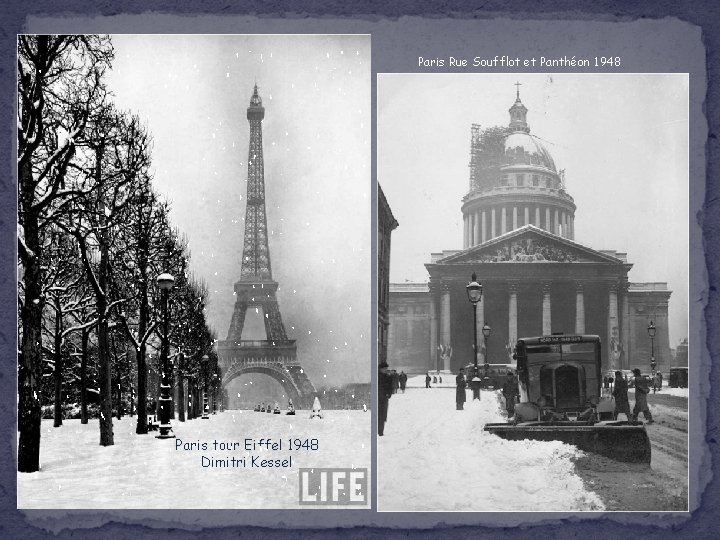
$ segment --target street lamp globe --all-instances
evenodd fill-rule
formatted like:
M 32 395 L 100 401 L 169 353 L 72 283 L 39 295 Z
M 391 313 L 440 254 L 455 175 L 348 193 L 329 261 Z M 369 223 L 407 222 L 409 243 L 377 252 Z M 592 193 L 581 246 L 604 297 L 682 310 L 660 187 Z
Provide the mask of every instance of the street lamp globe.
M 477 278 L 475 273 L 473 272 L 470 283 L 466 287 L 468 298 L 471 303 L 475 305 L 481 300 L 483 288 L 481 284 L 477 282 Z
M 654 338 L 656 334 L 656 327 L 653 322 L 654 321 L 650 321 L 649 326 L 648 324 L 647 330 L 649 337 Z
M 156 282 L 159 288 L 163 290 L 171 290 L 174 284 L 174 278 L 171 274 L 167 273 L 162 273 L 156 277 Z
M 482 329 L 483 336 L 487 339 L 490 335 L 492 330 L 491 329 L 487 323 L 485 323 Z

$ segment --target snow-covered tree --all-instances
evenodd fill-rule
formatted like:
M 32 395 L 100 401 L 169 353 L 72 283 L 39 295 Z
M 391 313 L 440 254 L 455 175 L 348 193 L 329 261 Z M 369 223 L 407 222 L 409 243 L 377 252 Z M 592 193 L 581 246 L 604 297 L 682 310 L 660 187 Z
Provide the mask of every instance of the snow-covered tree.
M 93 190 L 68 213 L 67 228 L 76 238 L 86 275 L 94 296 L 94 305 L 97 316 L 98 361 L 100 391 L 100 445 L 105 446 L 114 445 L 112 425 L 112 361 L 109 338 L 109 330 L 114 308 L 128 301 L 127 297 L 119 293 L 127 289 L 120 287 L 114 277 L 114 261 L 120 260 L 130 240 L 125 232 L 125 224 L 133 212 L 140 184 L 147 180 L 147 169 L 150 163 L 150 152 L 149 136 L 137 117 L 117 112 L 111 106 L 100 110 L 92 119 L 92 125 L 84 142 L 86 148 L 85 157 L 77 169 L 93 186 Z
M 22 279 L 21 291 L 24 296 L 20 311 L 20 348 L 18 374 L 19 412 L 18 472 L 33 472 L 39 470 L 41 407 L 39 389 L 42 372 L 42 321 L 45 302 L 41 264 L 43 253 L 43 231 L 69 203 L 82 194 L 82 189 L 67 181 L 67 172 L 76 150 L 76 139 L 82 136 L 89 116 L 105 98 L 103 75 L 110 66 L 114 51 L 108 38 L 100 36 L 36 36 L 20 35 L 18 39 L 18 119 L 18 250 Z

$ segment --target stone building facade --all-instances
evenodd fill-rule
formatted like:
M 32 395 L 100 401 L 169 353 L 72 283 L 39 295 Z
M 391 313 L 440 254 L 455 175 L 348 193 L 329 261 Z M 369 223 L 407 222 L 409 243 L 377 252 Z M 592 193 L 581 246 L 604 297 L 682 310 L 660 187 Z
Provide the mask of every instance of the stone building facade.
M 378 347 L 378 364 L 387 361 L 388 331 L 389 321 L 389 281 L 391 234 L 398 224 L 394 217 L 380 185 L 378 183 L 378 241 L 377 250 L 378 260 L 377 264 L 378 286 L 378 327 L 377 331 Z
M 478 362 L 501 363 L 511 362 L 512 348 L 518 338 L 558 333 L 593 334 L 601 336 L 604 369 L 650 369 L 651 342 L 646 329 L 652 320 L 657 329 L 654 346 L 658 370 L 667 371 L 671 363 L 668 322 L 669 291 L 666 283 L 633 283 L 628 276 L 632 266 L 624 252 L 598 251 L 574 242 L 575 203 L 565 188 L 564 171 L 558 169 L 541 140 L 531 135 L 526 119 L 527 110 L 518 96 L 510 111 L 510 125 L 503 129 L 495 128 L 483 133 L 473 125 L 470 188 L 462 203 L 464 229 L 463 250 L 432 254 L 427 267 L 429 283 L 390 285 L 390 314 L 389 355 L 391 363 L 410 373 L 437 369 L 454 370 L 473 361 L 473 331 L 481 338 L 484 323 L 492 328 L 486 351 L 478 346 Z M 474 271 L 483 286 L 483 296 L 477 307 L 477 329 L 473 329 L 473 310 L 465 290 Z M 452 347 L 453 356 L 440 359 L 439 349 Z

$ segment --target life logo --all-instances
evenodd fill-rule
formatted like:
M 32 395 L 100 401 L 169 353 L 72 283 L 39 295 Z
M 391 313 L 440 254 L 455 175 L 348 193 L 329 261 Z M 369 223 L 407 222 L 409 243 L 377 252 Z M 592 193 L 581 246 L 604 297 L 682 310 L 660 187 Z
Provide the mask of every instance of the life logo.
M 299 505 L 366 505 L 368 501 L 368 468 L 299 468 Z

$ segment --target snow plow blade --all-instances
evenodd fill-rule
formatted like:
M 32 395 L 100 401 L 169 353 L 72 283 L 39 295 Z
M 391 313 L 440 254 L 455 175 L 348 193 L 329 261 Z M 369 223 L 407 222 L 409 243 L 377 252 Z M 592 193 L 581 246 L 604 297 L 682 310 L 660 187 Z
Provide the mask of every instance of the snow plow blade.
M 494 423 L 485 425 L 484 430 L 507 440 L 522 440 L 559 441 L 577 446 L 580 450 L 596 453 L 618 461 L 651 464 L 651 448 L 649 438 L 642 422 L 631 422 L 623 421 L 588 423 L 573 421 L 564 421 L 544 422 L 538 421 L 513 424 Z

